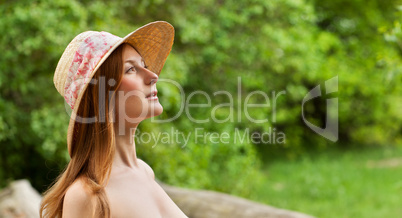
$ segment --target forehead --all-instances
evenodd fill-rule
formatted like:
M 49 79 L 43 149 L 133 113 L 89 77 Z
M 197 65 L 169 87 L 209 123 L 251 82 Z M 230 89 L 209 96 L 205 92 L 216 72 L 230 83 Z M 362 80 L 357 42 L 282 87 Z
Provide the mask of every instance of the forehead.
M 143 60 L 141 56 L 132 46 L 128 44 L 124 44 L 123 47 L 123 52 L 122 57 L 123 55 L 123 61 L 124 63 L 129 62 L 136 61 L 134 62 L 141 63 Z

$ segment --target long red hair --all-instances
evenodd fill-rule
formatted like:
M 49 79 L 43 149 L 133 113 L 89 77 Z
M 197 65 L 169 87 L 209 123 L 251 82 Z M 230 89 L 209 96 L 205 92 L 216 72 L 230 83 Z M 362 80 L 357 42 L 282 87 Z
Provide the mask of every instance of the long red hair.
M 63 205 L 64 197 L 70 185 L 78 179 L 82 179 L 82 181 L 96 199 L 97 211 L 102 217 L 111 217 L 110 209 L 105 190 L 110 174 L 115 151 L 114 130 L 112 120 L 113 113 L 110 106 L 116 91 L 120 84 L 122 77 L 123 66 L 122 53 L 123 46 L 121 45 L 114 51 L 100 67 L 92 78 L 96 81 L 95 85 L 90 84 L 83 95 L 82 99 L 77 112 L 77 115 L 83 118 L 97 117 L 97 122 L 85 123 L 75 122 L 71 151 L 71 159 L 64 171 L 44 194 L 40 209 L 40 217 L 62 217 Z M 103 85 L 105 86 L 105 97 L 100 100 L 99 86 L 102 85 L 100 78 L 105 78 Z M 108 84 L 111 79 L 114 79 L 115 83 Z M 99 107 L 100 103 L 106 107 L 104 108 Z

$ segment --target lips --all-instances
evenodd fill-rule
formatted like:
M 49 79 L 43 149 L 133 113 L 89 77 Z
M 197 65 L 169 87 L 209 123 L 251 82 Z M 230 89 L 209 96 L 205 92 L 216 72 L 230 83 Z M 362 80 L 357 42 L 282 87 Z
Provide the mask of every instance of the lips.
M 147 94 L 146 98 L 153 98 L 157 97 L 157 91 L 152 91 L 148 96 Z

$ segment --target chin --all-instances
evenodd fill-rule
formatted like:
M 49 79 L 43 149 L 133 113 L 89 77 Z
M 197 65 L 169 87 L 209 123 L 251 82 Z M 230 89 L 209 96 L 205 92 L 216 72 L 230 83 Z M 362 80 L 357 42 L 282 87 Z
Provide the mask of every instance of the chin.
M 162 105 L 158 102 L 158 103 L 154 105 L 154 107 L 149 109 L 148 118 L 153 117 L 159 116 L 161 113 L 162 115 L 163 109 Z

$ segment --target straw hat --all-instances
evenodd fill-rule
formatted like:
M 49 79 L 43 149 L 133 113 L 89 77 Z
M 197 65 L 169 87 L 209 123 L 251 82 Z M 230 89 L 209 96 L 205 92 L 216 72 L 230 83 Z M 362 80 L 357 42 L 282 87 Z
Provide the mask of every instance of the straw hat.
M 174 36 L 174 27 L 165 21 L 156 21 L 143 26 L 132 32 L 123 38 L 111 34 L 107 32 L 86 31 L 76 36 L 67 47 L 59 60 L 54 76 L 54 83 L 57 90 L 63 97 L 72 110 L 68 127 L 67 140 L 68 150 L 71 157 L 71 146 L 73 135 L 74 126 L 76 121 L 76 114 L 82 97 L 88 85 L 95 73 L 102 64 L 117 47 L 123 43 L 127 43 L 133 46 L 137 50 L 144 60 L 149 70 L 159 75 L 170 52 L 173 44 Z

